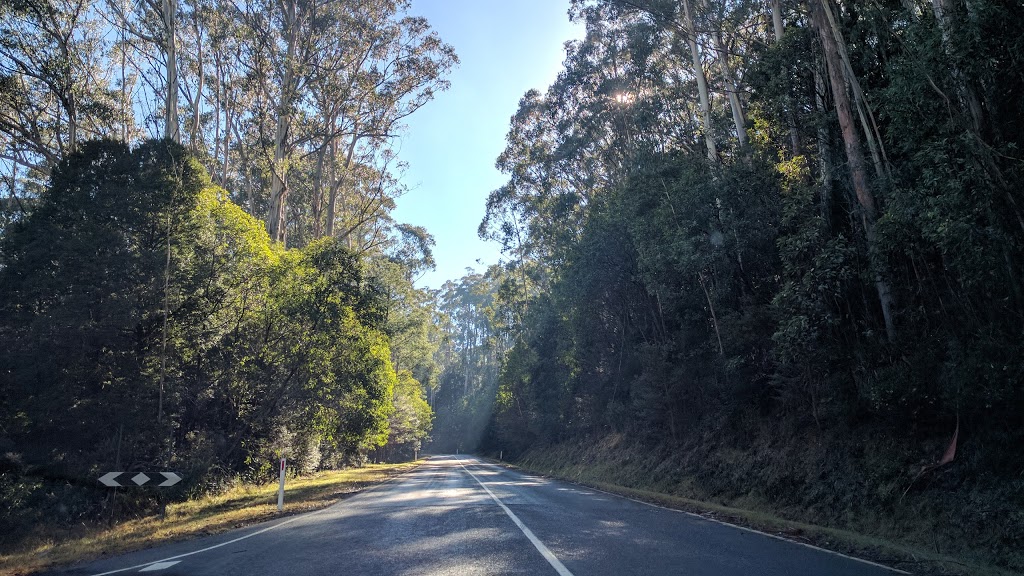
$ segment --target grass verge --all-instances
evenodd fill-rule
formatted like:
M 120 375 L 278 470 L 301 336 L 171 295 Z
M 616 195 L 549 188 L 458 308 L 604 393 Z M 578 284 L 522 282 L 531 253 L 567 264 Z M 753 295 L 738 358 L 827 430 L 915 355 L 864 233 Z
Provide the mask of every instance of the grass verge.
M 778 517 L 769 510 L 749 509 L 706 502 L 648 489 L 625 486 L 602 480 L 600 469 L 575 462 L 563 461 L 559 464 L 538 461 L 533 457 L 514 463 L 491 461 L 506 466 L 649 503 L 698 515 L 705 518 L 759 531 L 788 540 L 811 545 L 878 563 L 917 575 L 940 576 L 1014 576 L 1018 574 L 996 567 L 964 562 L 960 559 L 895 542 L 850 531 L 793 521 Z
M 42 528 L 45 535 L 18 550 L 0 550 L 0 576 L 21 576 L 49 568 L 85 561 L 106 555 L 115 555 L 192 537 L 210 535 L 284 516 L 308 512 L 326 507 L 341 499 L 416 467 L 417 463 L 372 465 L 338 471 L 323 472 L 309 477 L 288 479 L 284 514 L 277 511 L 277 483 L 262 485 L 240 485 L 222 494 L 186 502 L 168 505 L 166 517 L 152 516 L 122 522 L 112 527 L 83 526 L 73 530 Z

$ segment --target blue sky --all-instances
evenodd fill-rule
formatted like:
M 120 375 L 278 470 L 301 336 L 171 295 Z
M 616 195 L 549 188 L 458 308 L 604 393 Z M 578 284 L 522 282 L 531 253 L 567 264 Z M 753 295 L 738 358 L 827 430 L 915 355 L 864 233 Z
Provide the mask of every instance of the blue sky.
M 494 162 L 504 148 L 504 138 L 522 95 L 530 88 L 546 89 L 557 76 L 565 56 L 563 42 L 583 36 L 582 27 L 568 21 L 568 0 L 413 0 L 410 15 L 426 17 L 443 40 L 454 46 L 461 62 L 450 78 L 451 88 L 408 119 L 408 133 L 402 138 L 399 157 L 410 165 L 402 178 L 410 191 L 398 201 L 394 216 L 399 221 L 424 226 L 435 237 L 437 269 L 421 278 L 419 285 L 439 288 L 446 280 L 462 277 L 469 266 L 480 270 L 500 259 L 499 245 L 479 239 L 476 232 L 484 213 L 487 194 L 504 183 L 505 177 L 494 168 Z

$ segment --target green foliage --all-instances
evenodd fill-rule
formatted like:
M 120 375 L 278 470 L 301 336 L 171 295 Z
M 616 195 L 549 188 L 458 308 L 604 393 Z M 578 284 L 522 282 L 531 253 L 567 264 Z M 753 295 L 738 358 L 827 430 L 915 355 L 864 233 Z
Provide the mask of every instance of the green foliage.
M 364 277 L 363 264 L 338 241 L 323 240 L 290 252 L 271 244 L 262 224 L 226 199 L 226 192 L 211 185 L 202 167 L 179 146 L 162 140 L 131 149 L 121 143 L 91 142 L 58 166 L 36 212 L 10 229 L 0 246 L 0 334 L 6 346 L 0 351 L 0 383 L 5 451 L 19 462 L 19 474 L 47 482 L 61 478 L 91 486 L 98 471 L 168 468 L 184 472 L 186 490 L 204 490 L 235 474 L 259 477 L 271 473 L 275 456 L 288 455 L 299 469 L 310 470 L 351 461 L 386 442 L 394 406 L 412 409 L 419 438 L 430 425 L 420 400 L 406 378 L 396 400 L 397 380 L 386 330 L 388 303 L 381 291 Z
M 1020 92 L 1022 59 L 1021 7 L 1012 1 L 829 3 L 835 31 L 820 4 L 781 2 L 783 35 L 778 39 L 761 2 L 690 2 L 710 93 L 709 125 L 699 121 L 698 86 L 678 10 L 672 3 L 581 0 L 572 8 L 587 24 L 588 36 L 570 46 L 565 68 L 546 93 L 527 92 L 510 126 L 507 148 L 497 162 L 510 181 L 490 195 L 481 233 L 504 242 L 514 287 L 498 294 L 497 306 L 519 311 L 496 387 L 494 413 L 483 447 L 515 456 L 554 443 L 584 445 L 596 437 L 623 434 L 654 463 L 646 472 L 669 484 L 677 470 L 704 489 L 697 497 L 746 497 L 834 522 L 829 510 L 843 510 L 848 523 L 879 531 L 890 514 L 911 538 L 922 538 L 952 515 L 983 523 L 972 502 L 985 501 L 1019 533 L 1004 501 L 1021 468 L 1007 448 L 1024 439 L 1021 333 L 1024 316 L 1024 205 Z M 914 479 L 922 465 L 936 463 L 959 424 L 957 460 Z M 1003 539 L 971 530 L 996 556 L 1021 547 L 1019 535 Z M 829 64 L 822 37 L 841 43 Z M 672 465 L 654 454 L 695 454 Z M 950 527 L 941 539 L 968 552 Z M 854 172 L 857 147 L 863 149 L 864 172 Z M 812 457 L 797 453 L 810 441 L 816 442 Z M 852 108 L 845 117 L 836 108 L 844 97 Z M 732 80 L 738 82 L 738 103 L 729 97 Z M 709 159 L 705 133 L 718 145 Z M 899 506 L 905 491 L 913 512 Z M 1019 569 L 1019 553 L 1004 562 Z M 728 122 L 743 113 L 747 124 Z
M 411 372 L 402 369 L 397 376 L 397 383 L 394 394 L 394 411 L 391 416 L 389 424 L 390 436 L 388 440 L 391 445 L 413 450 L 411 456 L 415 456 L 425 439 L 427 439 L 432 428 L 433 412 L 426 399 L 423 388 L 419 382 L 413 378 Z
M 375 459 L 392 460 L 415 457 L 432 429 L 433 412 L 425 397 L 435 390 L 440 369 L 436 356 L 441 339 L 440 328 L 435 322 L 435 301 L 429 290 L 415 288 L 412 278 L 429 258 L 429 236 L 416 236 L 425 243 L 421 246 L 425 251 L 420 258 L 410 256 L 410 250 L 399 250 L 397 255 L 387 258 L 378 257 L 370 259 L 367 266 L 369 280 L 386 303 L 386 317 L 382 328 L 389 338 L 391 362 L 397 373 L 387 444 L 372 453 Z

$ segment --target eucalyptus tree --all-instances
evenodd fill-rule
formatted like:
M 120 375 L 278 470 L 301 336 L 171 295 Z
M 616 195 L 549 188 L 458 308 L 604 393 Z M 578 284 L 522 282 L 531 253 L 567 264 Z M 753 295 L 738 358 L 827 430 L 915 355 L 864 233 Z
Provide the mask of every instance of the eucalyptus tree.
M 399 17 L 408 5 L 400 3 L 388 11 L 364 2 L 352 19 L 353 30 L 345 41 L 336 42 L 320 53 L 319 72 L 312 81 L 311 89 L 318 114 L 307 145 L 317 156 L 313 196 L 316 218 L 314 236 L 322 235 L 344 237 L 368 221 L 381 206 L 381 201 L 367 203 L 355 193 L 358 165 L 370 166 L 379 173 L 388 172 L 392 156 L 391 143 L 400 135 L 403 121 L 449 85 L 445 78 L 458 61 L 451 47 L 443 43 L 422 18 Z
M 722 112 L 720 103 L 716 108 L 715 97 L 720 95 L 727 102 L 737 148 L 747 148 L 746 90 L 742 76 L 749 47 L 763 41 L 764 30 L 759 21 L 761 14 L 756 3 L 744 0 L 603 0 L 595 2 L 575 0 L 575 10 L 610 27 L 623 26 L 640 15 L 669 34 L 662 42 L 670 42 L 678 77 L 694 81 L 697 106 L 696 116 L 708 159 L 714 163 L 720 160 L 719 142 L 722 136 L 718 119 Z
M 246 59 L 267 64 L 254 69 L 261 80 L 265 110 L 273 125 L 267 128 L 268 149 L 265 153 L 271 172 L 267 225 L 273 239 L 284 242 L 287 236 L 288 222 L 289 174 L 302 155 L 315 154 L 313 184 L 317 189 L 310 195 L 317 223 L 313 236 L 335 234 L 337 195 L 351 175 L 360 145 L 367 143 L 370 150 L 363 155 L 370 159 L 394 137 L 401 121 L 429 101 L 437 90 L 448 86 L 443 78 L 456 62 L 453 50 L 438 39 L 424 19 L 403 17 L 410 3 L 402 1 L 357 2 L 338 0 L 323 3 L 291 0 L 281 3 L 250 2 L 239 8 L 252 39 Z M 333 167 L 334 177 L 324 178 L 326 163 Z M 324 189 L 329 190 L 324 214 Z M 358 211 L 358 217 L 366 217 L 365 211 Z
M 93 0 L 26 0 L 4 3 L 0 9 L 0 156 L 6 194 L 17 208 L 17 195 L 29 189 L 37 190 L 47 178 L 53 166 L 87 139 L 113 136 L 124 119 L 117 116 L 118 106 L 110 71 L 106 66 L 108 45 L 104 38 L 104 25 L 97 13 L 99 6 Z
M 130 60 L 134 69 L 143 79 L 147 86 L 144 97 L 150 100 L 147 105 L 159 102 L 161 136 L 177 143 L 181 143 L 181 130 L 179 112 L 180 81 L 178 47 L 180 41 L 179 22 L 195 17 L 182 11 L 178 0 L 141 0 L 137 3 L 120 0 L 106 0 L 107 19 L 122 35 L 123 51 L 129 44 L 133 48 Z
M 848 48 L 839 43 L 841 36 L 836 28 L 835 20 L 829 0 L 811 2 L 812 21 L 818 32 L 828 71 L 832 97 L 842 133 L 853 188 L 860 208 L 859 215 L 870 248 L 875 242 L 875 224 L 878 218 L 878 209 L 873 190 L 869 185 L 861 137 L 855 123 L 853 110 L 847 87 L 853 86 L 855 92 L 859 90 L 859 85 L 848 62 L 849 58 L 842 56 Z M 886 332 L 891 342 L 896 336 L 893 314 L 892 291 L 875 261 L 875 285 L 883 316 Z

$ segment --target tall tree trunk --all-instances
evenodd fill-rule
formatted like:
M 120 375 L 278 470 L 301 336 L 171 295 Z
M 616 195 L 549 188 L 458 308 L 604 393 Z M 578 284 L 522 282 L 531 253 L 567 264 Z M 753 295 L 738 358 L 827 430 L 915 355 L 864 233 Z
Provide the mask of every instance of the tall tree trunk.
M 227 186 L 229 170 L 230 170 L 230 148 L 232 124 L 232 109 L 229 101 L 225 113 L 225 133 L 223 143 L 223 150 L 222 171 L 221 180 L 222 186 Z
M 353 164 L 354 152 L 358 143 L 360 126 L 358 120 L 354 124 L 352 137 L 346 154 L 346 158 L 342 173 L 335 183 L 332 184 L 327 211 L 327 222 L 326 235 L 332 238 L 335 234 L 335 222 L 336 218 L 338 193 L 344 185 L 347 177 L 353 168 Z M 332 158 L 336 156 L 333 152 Z
M 729 54 L 725 46 L 721 31 L 722 25 L 719 23 L 712 25 L 713 31 L 711 35 L 720 69 L 730 105 L 735 131 L 740 148 L 746 148 L 748 141 L 745 125 L 745 116 L 739 96 L 739 87 L 732 68 L 729 62 Z M 705 10 L 709 10 L 708 0 L 701 0 Z
M 236 130 L 233 121 L 235 112 L 234 109 L 234 92 L 229 82 L 225 81 L 224 86 L 225 112 L 225 132 L 223 152 L 222 175 L 222 185 L 227 186 L 230 163 L 230 144 L 232 136 Z M 255 216 L 256 215 L 254 207 L 250 213 Z M 240 167 L 245 165 L 243 162 Z M 238 54 L 239 59 L 241 54 Z M 239 139 L 240 143 L 243 140 Z
M 781 40 L 784 34 L 784 25 L 782 15 L 781 0 L 770 0 L 770 7 L 775 37 L 777 42 Z
M 952 75 L 955 82 L 959 98 L 970 115 L 971 125 L 975 133 L 980 135 L 983 127 L 983 114 L 980 102 L 973 88 L 966 80 L 961 70 L 954 63 L 951 67 Z M 933 11 L 941 30 L 944 50 L 951 61 L 953 56 L 951 44 L 951 38 L 953 31 L 952 15 L 953 7 L 950 0 L 932 0 Z
M 797 123 L 796 113 L 792 104 L 792 100 L 787 93 L 786 100 L 786 110 L 790 139 L 791 152 L 794 157 L 800 155 L 800 141 Z M 770 8 L 776 45 L 781 43 L 785 32 L 782 14 L 781 0 L 770 0 Z
M 720 356 L 724 356 L 724 349 L 718 323 L 717 316 L 704 279 L 703 272 L 698 272 L 699 283 L 705 295 L 709 308 L 712 320 L 712 324 L 714 329 L 718 345 Z
M 225 86 L 224 96 L 225 102 L 225 130 L 223 142 L 223 155 L 222 166 L 221 185 L 226 186 L 229 172 L 230 158 L 229 154 L 232 130 L 233 110 L 231 98 L 231 93 L 227 86 Z
M 325 236 L 333 238 L 336 225 L 337 195 L 339 191 L 338 180 L 338 138 L 333 138 L 330 143 L 330 150 L 328 158 L 329 162 L 329 172 L 330 184 L 328 192 L 328 204 L 326 209 L 325 224 Z
M 738 141 L 741 148 L 747 147 L 748 141 L 745 125 L 746 120 L 739 94 L 739 87 L 728 59 L 728 53 L 725 48 L 720 32 L 716 32 L 713 36 L 716 44 L 716 49 L 726 86 L 735 129 Z
M 832 184 L 833 176 L 829 131 L 824 122 L 818 121 L 817 126 L 817 142 L 820 178 L 820 192 L 821 212 L 827 226 L 831 225 Z M 814 70 L 815 94 L 815 104 L 817 112 L 824 118 L 827 111 L 825 99 L 826 87 L 824 78 L 821 69 L 825 64 L 819 60 L 816 64 Z
M 245 181 L 246 199 L 248 213 L 253 216 L 257 215 L 255 196 L 253 192 L 251 173 L 249 168 L 251 165 L 245 146 L 238 146 L 238 152 L 240 157 L 239 168 L 239 177 Z M 237 125 L 233 125 L 232 130 L 238 142 L 244 142 L 244 139 L 238 130 Z
M 286 160 L 289 156 L 288 139 L 291 122 L 291 111 L 295 89 L 293 85 L 295 76 L 294 61 L 297 44 L 296 0 L 284 0 L 284 24 L 287 41 L 286 59 L 284 65 L 284 72 L 277 109 L 277 118 L 274 141 L 271 192 L 267 226 L 271 239 L 286 244 L 287 201 L 288 189 L 286 177 L 288 168 Z
M 830 0 L 821 0 L 821 4 L 825 17 L 823 21 L 830 29 L 841 65 L 841 71 L 852 91 L 860 123 L 871 152 L 876 172 L 880 179 L 886 180 L 890 179 L 890 171 L 888 167 L 888 160 L 877 124 L 853 68 L 840 27 L 832 10 Z
M 713 133 L 710 105 L 710 98 L 706 76 L 704 72 L 702 58 L 698 48 L 696 30 L 689 0 L 681 0 L 683 21 L 683 28 L 687 36 L 686 40 L 692 57 L 693 72 L 697 82 L 701 113 L 701 122 L 709 159 L 713 162 L 717 161 L 718 155 Z
M 193 152 L 199 152 L 201 133 L 200 135 L 202 102 L 204 83 L 203 43 L 200 28 L 198 24 L 198 18 L 194 18 L 197 47 L 197 85 L 193 110 L 193 116 L 190 129 L 190 144 Z
M 315 240 L 323 237 L 324 226 L 322 217 L 323 213 L 324 187 L 324 173 L 325 157 L 329 148 L 329 143 L 324 143 L 317 152 L 317 159 L 314 177 L 312 215 L 312 233 Z
M 220 167 L 216 167 L 216 162 L 220 161 L 220 155 L 222 143 L 221 134 L 221 120 L 222 112 L 226 117 L 226 90 L 223 90 L 223 70 L 221 64 L 220 54 L 215 51 L 213 55 L 214 67 L 214 83 L 213 87 L 214 99 L 213 105 L 214 109 L 214 127 L 211 171 L 211 178 L 223 186 L 223 181 L 218 173 Z
M 69 86 L 68 91 L 66 105 L 68 117 L 68 136 L 67 153 L 73 153 L 77 150 L 78 134 L 78 130 L 79 124 L 77 114 L 77 102 L 75 93 L 73 87 Z
M 874 196 L 868 183 L 863 150 L 853 116 L 851 104 L 847 90 L 843 66 L 835 36 L 826 13 L 827 7 L 823 4 L 829 0 L 812 0 L 811 12 L 813 22 L 819 33 L 825 58 L 832 90 L 834 103 L 839 121 L 854 189 L 860 209 L 861 222 L 865 231 L 871 263 L 875 277 L 875 284 L 882 310 L 887 336 L 890 341 L 895 341 L 896 333 L 892 318 L 892 298 L 890 288 L 880 273 L 874 246 L 877 210 Z
M 163 48 L 165 59 L 165 85 L 164 137 L 177 143 L 181 142 L 178 114 L 178 105 L 179 83 L 177 71 L 176 38 L 177 0 L 162 0 L 163 31 Z
M 78 116 L 75 81 L 72 77 L 72 71 L 70 63 L 72 61 L 71 48 L 66 40 L 58 40 L 64 64 L 63 85 L 61 90 L 60 97 L 67 113 L 68 129 L 68 141 L 65 147 L 65 153 L 70 154 L 75 152 L 78 139 Z
M 119 32 L 119 46 L 118 50 L 120 69 L 120 101 L 121 139 L 124 143 L 129 141 L 129 128 L 128 124 L 129 112 L 132 105 L 129 100 L 127 86 L 127 77 L 126 73 L 127 59 L 126 52 L 127 48 L 126 33 L 125 27 L 121 26 Z

